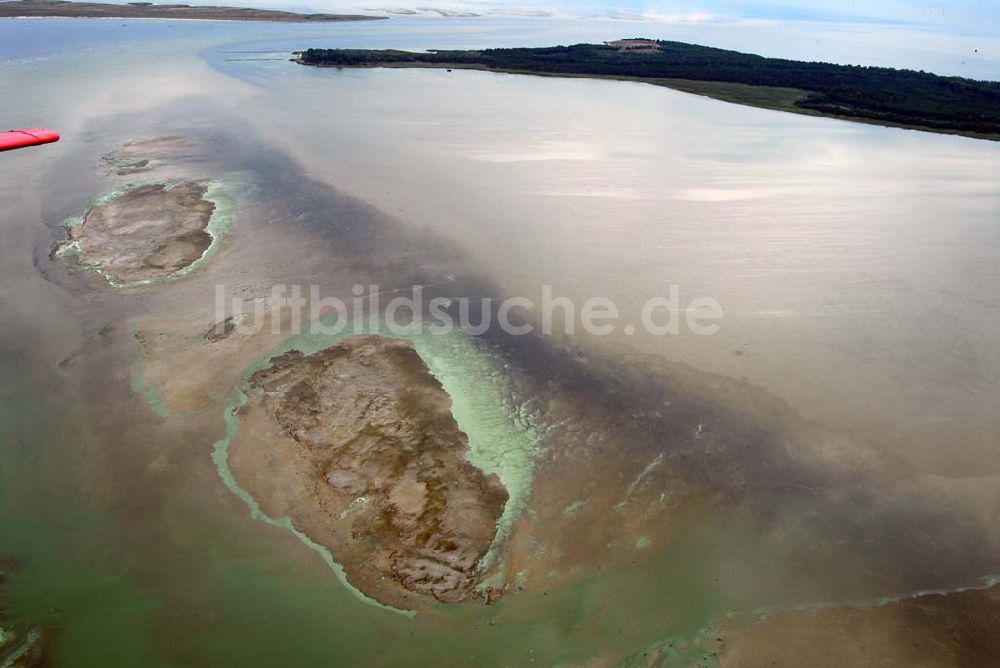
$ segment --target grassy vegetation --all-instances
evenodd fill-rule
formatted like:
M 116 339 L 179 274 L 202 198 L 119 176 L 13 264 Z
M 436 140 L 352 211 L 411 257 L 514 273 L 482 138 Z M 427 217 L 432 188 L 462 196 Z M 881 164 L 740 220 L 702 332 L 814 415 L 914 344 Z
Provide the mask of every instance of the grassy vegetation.
M 801 89 L 783 87 L 757 86 L 746 84 L 706 81 L 697 81 L 678 79 L 648 79 L 647 82 L 694 94 L 702 95 L 729 102 L 751 106 L 790 111 L 802 111 L 795 104 L 811 95 L 809 91 Z

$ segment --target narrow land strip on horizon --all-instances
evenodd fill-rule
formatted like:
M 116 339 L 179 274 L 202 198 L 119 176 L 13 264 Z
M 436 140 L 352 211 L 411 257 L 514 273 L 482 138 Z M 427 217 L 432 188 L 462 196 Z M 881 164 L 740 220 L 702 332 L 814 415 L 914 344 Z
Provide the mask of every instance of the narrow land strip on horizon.
M 222 6 L 195 6 L 179 4 L 154 4 L 150 2 L 133 2 L 126 4 L 117 4 L 60 0 L 5 0 L 0 3 L 0 18 L 105 18 L 128 19 L 166 19 L 279 22 L 284 23 L 319 23 L 349 21 L 378 20 L 389 18 L 385 16 L 350 14 L 327 14 L 323 13 L 309 14 L 277 10 Z

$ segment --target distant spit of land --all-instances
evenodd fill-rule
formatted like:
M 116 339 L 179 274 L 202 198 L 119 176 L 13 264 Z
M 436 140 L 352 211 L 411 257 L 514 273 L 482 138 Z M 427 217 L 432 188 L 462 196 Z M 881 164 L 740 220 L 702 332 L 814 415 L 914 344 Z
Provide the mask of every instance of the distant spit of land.
M 154 4 L 150 2 L 132 2 L 125 4 L 90 3 L 59 0 L 13 0 L 0 3 L 0 18 L 33 17 L 110 18 L 206 19 L 213 20 L 283 22 L 328 22 L 382 19 L 387 17 L 360 15 L 316 14 L 305 14 L 281 11 L 221 6 L 192 6 L 184 4 Z
M 677 42 L 636 39 L 626 39 L 608 43 L 538 48 L 514 48 L 412 52 L 395 50 L 311 49 L 296 53 L 296 63 L 328 67 L 426 67 L 476 69 L 521 74 L 619 79 L 645 82 L 741 104 L 804 114 L 826 116 L 861 122 L 1000 140 L 1000 82 L 979 81 L 910 70 L 785 60 Z

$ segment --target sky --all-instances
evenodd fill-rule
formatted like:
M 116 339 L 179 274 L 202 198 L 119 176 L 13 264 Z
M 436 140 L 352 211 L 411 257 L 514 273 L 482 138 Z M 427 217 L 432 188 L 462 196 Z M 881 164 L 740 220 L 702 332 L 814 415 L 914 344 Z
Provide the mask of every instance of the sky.
M 552 15 L 560 17 L 627 19 L 674 23 L 707 22 L 729 22 L 743 20 L 806 21 L 863 24 L 913 25 L 936 31 L 958 34 L 1000 35 L 1000 0 L 949 0 L 945 2 L 929 2 L 925 0 L 876 0 L 841 2 L 826 0 L 246 0 L 242 5 L 320 11 L 342 10 L 346 8 L 431 13 L 437 10 L 485 15 Z M 238 4 L 231 0 L 219 4 Z

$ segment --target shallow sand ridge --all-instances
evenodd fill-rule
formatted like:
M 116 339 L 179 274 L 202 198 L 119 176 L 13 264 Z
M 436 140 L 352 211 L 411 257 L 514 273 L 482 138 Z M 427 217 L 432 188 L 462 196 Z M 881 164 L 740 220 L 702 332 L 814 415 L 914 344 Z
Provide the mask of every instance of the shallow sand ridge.
M 162 136 L 131 141 L 101 157 L 108 174 L 121 176 L 146 172 L 162 165 L 175 163 L 193 156 L 196 148 L 195 144 L 182 136 Z
M 161 172 L 157 178 L 123 184 L 93 197 L 82 214 L 65 220 L 66 239 L 56 245 L 51 255 L 62 259 L 75 260 L 77 264 L 100 275 L 113 287 L 136 287 L 178 277 L 193 270 L 213 253 L 231 218 L 233 204 L 225 184 L 202 172 L 191 173 L 183 164 L 198 161 L 195 143 L 182 136 L 161 136 L 128 142 L 102 157 L 106 175 L 113 178 L 154 171 Z
M 451 416 L 451 399 L 408 341 L 363 334 L 308 355 L 294 349 L 272 360 L 270 366 L 251 375 L 249 385 L 264 392 L 251 400 L 246 410 L 251 437 L 239 440 L 232 455 L 234 475 L 262 504 L 287 515 L 317 541 L 329 547 L 357 587 L 381 601 L 397 607 L 419 606 L 415 593 L 451 603 L 479 595 L 480 563 L 492 544 L 508 495 L 497 475 L 487 475 L 465 459 L 469 441 Z
M 69 229 L 69 240 L 76 243 L 84 263 L 98 266 L 100 272 L 118 286 L 165 278 L 190 266 L 206 252 L 212 243 L 212 236 L 206 231 L 216 204 L 206 199 L 208 184 L 192 181 L 184 181 L 174 184 L 149 184 L 131 188 L 124 193 L 92 208 L 85 214 L 81 225 Z

